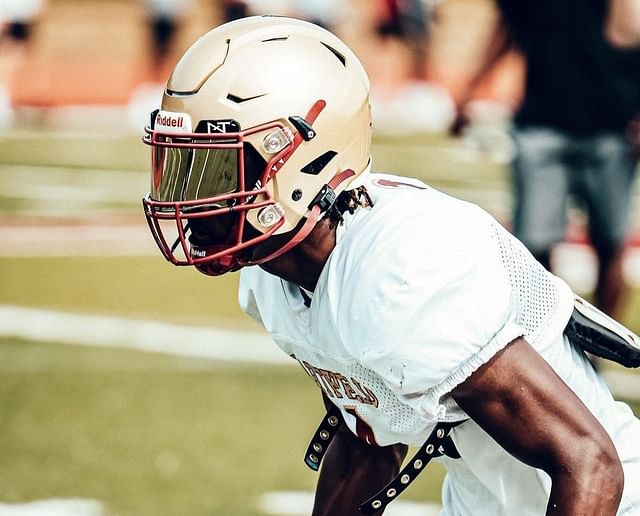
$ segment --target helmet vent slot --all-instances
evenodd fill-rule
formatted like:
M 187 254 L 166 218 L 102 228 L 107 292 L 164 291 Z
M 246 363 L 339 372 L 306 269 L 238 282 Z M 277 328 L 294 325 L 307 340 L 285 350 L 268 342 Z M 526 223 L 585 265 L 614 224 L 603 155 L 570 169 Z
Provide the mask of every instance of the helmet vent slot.
M 345 56 L 334 48 L 327 44 L 323 42 L 321 42 L 322 45 L 326 47 L 329 51 L 333 53 L 341 63 L 342 65 L 346 67 L 346 60 Z
M 267 94 L 262 94 L 244 98 L 233 94 L 229 93 L 226 98 L 231 101 L 238 104 L 242 103 L 247 101 L 257 99 Z
M 309 163 L 302 168 L 301 172 L 312 175 L 318 175 L 337 153 L 337 152 L 331 150 L 326 152 Z

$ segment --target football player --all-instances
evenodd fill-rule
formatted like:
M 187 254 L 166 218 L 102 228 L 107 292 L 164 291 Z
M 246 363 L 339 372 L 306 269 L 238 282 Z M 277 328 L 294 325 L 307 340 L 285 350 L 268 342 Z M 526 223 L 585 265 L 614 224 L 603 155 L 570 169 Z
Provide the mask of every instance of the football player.
M 609 356 L 637 366 L 638 338 L 575 297 L 567 285 L 538 264 L 526 249 L 481 208 L 444 194 L 415 179 L 371 173 L 369 79 L 357 58 L 338 37 L 308 22 L 278 17 L 251 17 L 224 24 L 201 37 L 178 62 L 166 86 L 160 109 L 152 115 L 145 140 L 152 148 L 152 190 L 143 202 L 149 227 L 164 257 L 175 265 L 191 265 L 211 277 L 241 269 L 239 298 L 243 309 L 263 325 L 280 348 L 296 360 L 321 391 L 329 412 L 311 443 L 305 461 L 320 472 L 314 508 L 315 515 L 380 514 L 434 457 L 447 467 L 442 495 L 443 515 L 586 515 L 640 514 L 640 422 L 626 405 L 616 402 L 579 344 L 598 343 Z M 419 447 L 417 454 L 401 469 L 409 445 Z

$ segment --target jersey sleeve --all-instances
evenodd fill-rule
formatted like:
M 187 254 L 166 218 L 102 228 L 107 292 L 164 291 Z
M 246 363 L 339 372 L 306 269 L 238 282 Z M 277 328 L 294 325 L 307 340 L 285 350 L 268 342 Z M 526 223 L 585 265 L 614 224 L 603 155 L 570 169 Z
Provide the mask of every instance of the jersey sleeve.
M 419 225 L 408 224 L 406 228 L 395 228 L 392 234 L 382 232 L 380 245 L 370 241 L 370 249 L 381 249 L 382 241 L 389 243 L 382 252 L 364 259 L 365 274 L 337 315 L 346 347 L 357 360 L 380 376 L 390 389 L 427 419 L 440 418 L 446 409 L 440 400 L 509 343 L 526 332 L 515 323 L 516 311 L 510 281 L 491 227 L 492 219 L 481 210 L 459 220 L 448 220 L 442 224 L 432 219 L 433 226 L 419 234 Z

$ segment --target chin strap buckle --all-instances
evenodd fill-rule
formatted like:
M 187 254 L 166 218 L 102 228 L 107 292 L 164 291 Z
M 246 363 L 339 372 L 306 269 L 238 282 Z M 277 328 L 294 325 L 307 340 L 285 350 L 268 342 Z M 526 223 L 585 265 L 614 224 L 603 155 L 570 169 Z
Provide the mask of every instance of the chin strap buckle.
M 317 206 L 319 209 L 320 213 L 324 213 L 336 202 L 337 196 L 334 189 L 344 181 L 355 175 L 355 172 L 351 169 L 346 169 L 334 176 L 329 182 L 323 186 L 308 206 L 308 210 L 312 210 Z
M 317 206 L 320 208 L 320 212 L 326 212 L 336 201 L 337 197 L 335 191 L 327 184 L 325 184 L 311 202 L 308 206 L 309 211 L 310 210 Z

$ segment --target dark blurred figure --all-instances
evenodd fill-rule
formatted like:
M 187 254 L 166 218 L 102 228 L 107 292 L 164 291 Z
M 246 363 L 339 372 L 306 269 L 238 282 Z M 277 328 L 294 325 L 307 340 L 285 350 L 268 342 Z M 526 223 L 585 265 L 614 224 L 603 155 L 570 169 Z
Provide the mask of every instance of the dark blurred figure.
M 142 0 L 149 22 L 153 59 L 153 69 L 160 71 L 162 79 L 164 79 L 163 67 L 167 65 L 166 61 L 171 51 L 184 14 L 191 8 L 192 0 Z M 213 21 L 222 23 L 248 16 L 247 2 L 240 0 L 211 0 L 215 7 L 219 7 L 222 20 L 212 20 L 211 25 L 215 25 Z
M 15 85 L 17 71 L 22 65 L 28 54 L 32 37 L 33 27 L 41 13 L 45 4 L 44 0 L 0 0 L 0 129 L 12 126 L 15 117 L 12 91 Z
M 376 28 L 378 34 L 382 37 L 396 37 L 406 42 L 412 53 L 414 61 L 413 66 L 415 78 L 420 80 L 425 79 L 427 54 L 428 30 L 428 13 L 423 0 L 379 0 L 380 6 L 380 19 Z
M 28 21 L 24 20 L 14 20 L 9 23 L 7 28 L 5 32 L 8 37 L 16 41 L 25 42 L 27 41 L 31 30 L 31 25 Z
M 167 55 L 171 43 L 174 37 L 176 31 L 177 25 L 175 17 L 162 12 L 154 13 L 153 14 L 151 22 L 152 37 L 154 54 L 154 62 L 157 64 L 161 63 L 163 58 Z
M 164 68 L 168 66 L 167 60 L 174 42 L 181 18 L 191 5 L 190 0 L 143 0 L 141 1 L 146 13 L 150 34 L 150 41 L 152 61 L 151 69 L 160 76 L 151 79 L 157 81 L 164 77 Z
M 7 39 L 19 44 L 25 44 L 29 42 L 33 24 L 42 10 L 44 4 L 44 0 L 2 0 L 0 3 L 0 34 L 3 39 Z
M 242 18 L 248 16 L 248 11 L 247 2 L 240 0 L 221 0 L 222 12 L 223 17 L 223 21 L 226 22 Z
M 625 289 L 622 267 L 623 254 L 628 228 L 632 184 L 638 160 L 637 142 L 629 135 L 634 119 L 640 112 L 640 49 L 618 49 L 607 37 L 609 0 L 539 0 L 535 2 L 516 0 L 497 0 L 501 21 L 478 78 L 488 71 L 498 58 L 514 47 L 524 55 L 527 67 L 523 99 L 513 118 L 513 134 L 517 153 L 511 169 L 515 197 L 514 232 L 546 268 L 551 268 L 553 247 L 565 239 L 568 198 L 575 197 L 588 214 L 588 233 L 599 262 L 594 302 L 607 313 L 617 315 Z

